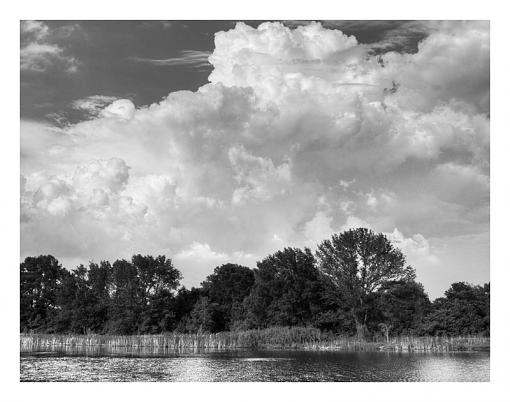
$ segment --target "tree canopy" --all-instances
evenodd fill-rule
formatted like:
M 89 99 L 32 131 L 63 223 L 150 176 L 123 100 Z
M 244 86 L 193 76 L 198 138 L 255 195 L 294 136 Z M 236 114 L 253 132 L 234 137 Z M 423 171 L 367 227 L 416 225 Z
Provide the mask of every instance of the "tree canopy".
M 358 336 L 363 339 L 366 328 L 369 309 L 368 301 L 372 294 L 391 281 L 410 281 L 415 279 L 414 269 L 410 266 L 406 266 L 406 259 L 400 250 L 394 247 L 383 233 L 377 234 L 366 228 L 350 229 L 340 234 L 334 234 L 330 240 L 326 240 L 318 245 L 317 258 L 319 268 L 333 284 L 342 300 L 348 307 L 354 319 Z
M 66 269 L 51 255 L 28 257 L 20 264 L 20 331 L 49 333 L 148 334 L 171 331 L 190 332 L 215 332 L 278 326 L 307 326 L 327 331 L 377 339 L 394 335 L 454 335 L 490 333 L 490 285 L 472 285 L 462 282 L 452 284 L 443 297 L 430 301 L 422 285 L 416 281 L 413 268 L 407 265 L 403 254 L 384 235 L 360 228 L 337 234 L 319 244 L 315 255 L 310 249 L 285 248 L 262 259 L 254 269 L 230 263 L 216 267 L 199 287 L 188 289 L 180 285 L 181 273 L 166 256 L 149 256 L 135 255 L 129 260 L 90 262 L 88 267 L 81 265 L 71 271 Z
M 314 314 L 320 310 L 321 283 L 319 273 L 316 269 L 313 255 L 309 249 L 286 248 L 282 251 L 279 251 L 259 262 L 255 271 L 255 282 L 252 290 L 245 303 L 247 322 L 247 327 L 261 327 L 267 323 L 271 325 L 300 326 L 312 325 Z

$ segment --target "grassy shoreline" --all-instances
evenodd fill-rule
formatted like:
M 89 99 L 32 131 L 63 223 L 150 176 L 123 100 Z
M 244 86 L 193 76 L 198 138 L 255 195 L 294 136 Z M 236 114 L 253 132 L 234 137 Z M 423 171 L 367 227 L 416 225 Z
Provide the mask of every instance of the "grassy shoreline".
M 242 349 L 282 349 L 305 350 L 337 350 L 360 351 L 429 351 L 440 352 L 472 350 L 490 351 L 490 338 L 479 336 L 436 337 L 430 336 L 405 336 L 390 338 L 389 342 L 383 341 L 361 341 L 349 336 L 326 334 L 312 328 L 285 328 L 277 327 L 265 329 L 215 333 L 216 334 L 202 333 L 191 334 L 179 333 L 169 333 L 154 335 L 81 335 L 47 334 L 20 334 L 20 352 L 55 350 L 69 348 L 105 348 L 110 350 L 121 349 L 135 349 L 144 348 L 169 351 L 204 350 L 217 350 L 224 351 Z

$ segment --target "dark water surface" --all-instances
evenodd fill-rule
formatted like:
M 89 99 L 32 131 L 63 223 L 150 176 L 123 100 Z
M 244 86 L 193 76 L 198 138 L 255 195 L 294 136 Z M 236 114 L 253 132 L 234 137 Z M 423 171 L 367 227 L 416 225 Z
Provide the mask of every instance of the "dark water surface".
M 21 381 L 195 381 L 203 382 L 218 381 L 333 381 L 337 382 L 356 381 L 384 382 L 397 381 L 489 381 L 489 352 L 463 352 L 437 353 L 316 351 L 243 351 L 165 354 L 139 352 L 107 353 L 103 351 L 83 352 L 68 350 L 66 351 L 21 353 L 21 366 L 20 377 Z

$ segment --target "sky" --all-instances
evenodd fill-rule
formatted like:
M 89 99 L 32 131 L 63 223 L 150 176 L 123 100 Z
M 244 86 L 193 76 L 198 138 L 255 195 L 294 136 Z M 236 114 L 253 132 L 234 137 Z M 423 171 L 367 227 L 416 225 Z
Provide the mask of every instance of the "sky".
M 481 21 L 22 21 L 20 25 L 21 163 L 21 257 L 51 253 L 70 270 L 83 262 L 128 258 L 134 254 L 165 254 L 183 274 L 183 285 L 196 286 L 221 263 L 234 262 L 255 268 L 256 261 L 286 246 L 312 248 L 335 233 L 361 225 L 383 233 L 402 250 L 431 298 L 439 297 L 455 280 L 479 284 L 489 281 L 489 127 L 490 123 L 489 22 Z

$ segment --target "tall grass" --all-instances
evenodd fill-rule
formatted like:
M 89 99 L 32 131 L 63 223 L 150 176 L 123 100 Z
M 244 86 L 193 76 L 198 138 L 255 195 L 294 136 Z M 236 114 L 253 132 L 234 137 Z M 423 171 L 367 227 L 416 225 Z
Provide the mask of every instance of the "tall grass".
M 184 334 L 175 332 L 156 335 L 76 335 L 20 334 L 20 352 L 35 351 L 47 351 L 74 348 L 101 348 L 107 351 L 143 349 L 158 351 L 215 350 L 256 349 L 288 349 L 321 350 L 337 349 L 358 351 L 367 350 L 424 351 L 487 350 L 491 347 L 489 338 L 477 336 L 455 337 L 415 337 L 409 336 L 392 338 L 387 342 L 372 342 L 360 341 L 352 337 L 322 333 L 319 329 L 298 327 L 275 327 L 265 329 L 215 333 Z

